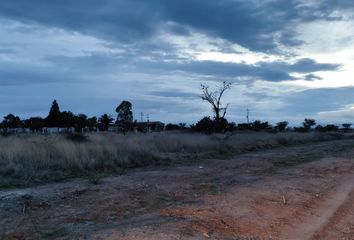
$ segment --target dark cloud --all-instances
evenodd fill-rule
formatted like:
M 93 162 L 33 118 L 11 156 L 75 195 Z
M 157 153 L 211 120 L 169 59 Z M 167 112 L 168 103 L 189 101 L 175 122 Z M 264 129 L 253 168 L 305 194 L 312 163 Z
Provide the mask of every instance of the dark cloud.
M 308 74 L 305 76 L 305 80 L 310 81 L 318 80 L 322 80 L 322 78 L 313 74 Z
M 332 111 L 340 109 L 346 105 L 353 103 L 354 95 L 354 87 L 344 87 L 342 88 L 328 88 L 312 89 L 292 94 L 284 99 L 286 105 L 283 111 L 289 114 L 302 114 L 303 116 L 310 115 L 314 115 L 319 112 Z
M 318 63 L 315 60 L 307 58 L 302 58 L 304 59 L 301 59 L 294 64 L 289 66 L 289 70 L 295 72 L 301 73 L 305 73 L 321 71 L 334 71 L 338 69 L 341 65 L 339 64 Z
M 219 77 L 227 77 L 231 78 L 240 77 L 250 77 L 250 78 L 268 81 L 277 81 L 294 80 L 298 79 L 290 75 L 293 73 L 310 73 L 320 71 L 336 71 L 341 66 L 338 64 L 326 64 L 318 63 L 311 59 L 300 59 L 299 61 L 293 64 L 278 61 L 274 62 L 261 62 L 256 64 L 236 63 L 209 61 L 171 62 L 165 63 L 146 63 L 144 64 L 147 69 L 158 69 L 158 71 L 179 71 L 189 73 Z
M 169 89 L 171 90 L 167 90 L 151 91 L 149 94 L 156 96 L 163 97 L 171 98 L 169 97 L 176 98 L 187 98 L 185 99 L 192 98 L 198 98 L 199 95 L 194 93 L 186 92 L 181 91 L 176 89 Z
M 67 0 L 57 1 L 51 1 L 35 0 L 31 1 L 21 0 L 13 1 L 0 1 L 0 15 L 12 19 L 18 20 L 29 23 L 38 23 L 44 25 L 52 26 L 81 32 L 87 34 L 92 34 L 100 38 L 104 38 L 112 40 L 117 40 L 125 42 L 129 42 L 150 36 L 157 28 L 160 22 L 160 18 L 158 18 L 158 13 L 153 10 L 152 7 L 141 1 L 132 0 L 126 1 L 120 0 L 116 1 L 106 0 L 98 1 L 94 0 L 76 1 Z
M 321 13 L 326 13 L 329 15 L 335 11 L 338 10 L 352 10 L 354 7 L 354 2 L 351 0 L 339 0 L 341 1 L 335 0 L 323 0 L 318 2 L 318 11 L 323 12 Z
M 153 60 L 145 60 L 136 58 L 135 54 L 130 55 L 126 55 L 122 58 L 112 55 L 106 55 L 94 54 L 90 56 L 74 57 L 50 57 L 49 60 L 57 65 L 64 66 L 73 70 L 77 69 L 98 74 L 114 70 L 123 72 L 126 71 L 147 73 L 154 74 L 172 74 L 177 72 L 181 73 L 215 77 L 216 78 L 228 78 L 247 77 L 251 79 L 278 82 L 276 81 L 297 80 L 290 74 L 295 73 L 307 73 L 306 80 L 313 80 L 317 77 L 311 73 L 321 71 L 335 71 L 342 65 L 336 64 L 328 64 L 318 63 L 311 59 L 301 59 L 293 64 L 279 61 L 273 62 L 262 62 L 255 64 L 237 63 L 210 61 L 195 61 L 179 59 L 179 61 L 164 61 L 163 57 L 154 54 Z
M 12 54 L 16 52 L 12 49 L 8 48 L 0 48 L 0 55 L 3 54 Z
M 295 79 L 288 73 L 280 69 L 273 68 L 266 66 L 266 67 L 254 65 L 245 64 L 241 63 L 229 63 L 210 61 L 196 61 L 196 62 L 173 64 L 168 64 L 170 69 L 178 70 L 191 73 L 216 77 L 227 77 L 231 78 L 240 77 L 247 77 L 256 78 L 268 81 L 278 81 L 291 80 Z
M 294 28 L 297 24 L 321 19 L 335 21 L 342 19 L 344 13 L 354 7 L 354 2 L 347 0 L 340 1 L 326 0 L 309 5 L 301 5 L 299 0 L 273 0 L 269 1 L 249 0 L 126 0 L 63 0 L 59 1 L 33 0 L 0 1 L 0 15 L 3 33 L 10 32 L 15 36 L 5 39 L 0 50 L 0 107 L 3 115 L 12 110 L 18 114 L 33 115 L 46 114 L 51 100 L 57 97 L 64 109 L 91 114 L 112 113 L 120 100 L 128 99 L 134 102 L 134 110 L 154 112 L 156 119 L 172 119 L 183 114 L 185 120 L 199 118 L 203 110 L 200 106 L 183 103 L 194 99 L 196 95 L 187 91 L 178 90 L 192 78 L 196 82 L 208 79 L 226 80 L 241 78 L 251 81 L 238 81 L 242 87 L 257 80 L 276 82 L 288 80 L 297 80 L 294 73 L 300 74 L 306 81 L 321 80 L 315 73 L 321 71 L 336 71 L 340 69 L 340 64 L 319 63 L 310 58 L 303 58 L 292 64 L 284 61 L 266 62 L 259 62 L 255 64 L 208 61 L 197 61 L 188 56 L 188 51 L 181 53 L 179 47 L 155 37 L 161 30 L 181 36 L 191 36 L 196 32 L 228 41 L 211 41 L 207 43 L 222 53 L 235 53 L 233 42 L 239 44 L 253 51 L 282 54 L 278 44 L 285 45 L 292 57 L 292 47 L 302 44 L 297 38 Z M 337 109 L 349 104 L 354 97 L 352 87 L 339 89 L 322 89 L 310 90 L 274 99 L 288 105 L 278 113 L 280 117 L 294 113 L 308 114 Z M 80 33 L 106 40 L 96 44 L 106 47 L 108 51 L 96 52 L 88 47 L 77 50 L 70 46 L 70 40 L 81 37 Z M 47 31 L 51 32 L 50 39 L 43 39 L 51 44 L 43 44 L 43 49 L 28 51 L 31 46 L 30 41 L 43 43 L 37 39 Z M 263 100 L 272 103 L 271 94 L 264 93 L 252 94 L 252 88 L 246 95 L 262 105 Z M 53 35 L 63 30 L 67 30 L 63 33 L 66 37 L 56 39 Z M 12 24 L 8 19 L 22 22 L 26 24 Z M 67 42 L 61 46 L 55 46 L 58 40 Z M 187 80 L 180 81 L 184 76 Z M 4 25 L 9 23 L 9 29 Z M 52 56 L 61 54 L 66 56 Z
M 299 14 L 294 10 L 296 5 L 295 1 L 286 1 L 285 5 L 283 1 L 273 1 L 266 4 L 260 4 L 253 1 L 224 0 L 218 1 L 188 0 L 174 1 L 152 0 L 155 4 L 160 6 L 164 18 L 186 25 L 210 35 L 223 38 L 231 42 L 235 42 L 250 49 L 257 51 L 264 51 L 273 50 L 277 45 L 273 34 L 280 31 L 287 32 L 281 35 L 284 43 L 290 43 L 289 38 L 293 37 L 286 29 L 291 19 L 296 18 Z
M 280 61 L 270 62 L 262 62 L 257 65 L 261 69 L 267 69 L 268 71 L 279 72 L 288 73 L 286 74 L 293 73 L 306 73 L 311 74 L 306 77 L 307 78 L 311 77 L 310 78 L 314 79 L 314 75 L 310 73 L 321 71 L 334 71 L 338 70 L 341 66 L 341 64 L 339 64 L 319 63 L 312 59 L 307 58 L 303 58 L 292 64 Z M 263 79 L 266 80 L 268 79 Z
M 57 66 L 37 67 L 31 65 L 19 64 L 4 64 L 4 63 L 0 65 L 0 87 L 9 86 L 28 86 L 49 83 L 62 83 L 79 82 L 83 83 L 87 81 L 83 79 L 81 74 L 78 74 L 72 71 L 68 71 L 61 69 Z
M 327 0 L 322 4 L 318 4 L 311 7 L 301 6 L 299 1 L 295 0 L 258 1 L 228 0 L 209 1 L 201 0 L 182 0 L 176 1 L 154 0 L 147 1 L 143 0 L 103 0 L 99 1 L 93 0 L 78 1 L 64 0 L 60 1 L 28 0 L 0 1 L 0 16 L 27 22 L 32 22 L 76 31 L 119 42 L 135 42 L 148 38 L 163 26 L 174 33 L 182 35 L 188 35 L 191 28 L 213 36 L 220 37 L 239 44 L 255 51 L 274 51 L 277 47 L 279 41 L 287 46 L 302 44 L 296 39 L 296 35 L 292 28 L 292 23 L 320 19 L 332 19 L 330 14 L 340 7 L 352 7 L 351 1 L 341 1 Z

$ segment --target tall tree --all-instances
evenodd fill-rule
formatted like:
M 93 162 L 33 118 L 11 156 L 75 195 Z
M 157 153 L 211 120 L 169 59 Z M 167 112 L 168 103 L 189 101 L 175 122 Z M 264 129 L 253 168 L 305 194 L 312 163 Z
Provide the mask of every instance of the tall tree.
M 55 99 L 52 103 L 49 113 L 46 119 L 48 127 L 59 127 L 61 120 L 61 114 L 59 106 L 56 100 Z
M 58 121 L 57 122 L 56 126 L 59 127 L 63 127 L 68 129 L 74 126 L 76 122 L 77 118 L 76 118 L 75 114 L 70 111 L 62 111 L 64 112 L 60 112 L 60 116 Z
M 76 116 L 76 120 L 75 129 L 76 132 L 82 132 L 83 129 L 88 126 L 88 119 L 86 115 L 84 114 L 78 114 L 80 115 Z
M 5 129 L 6 132 L 8 128 L 17 128 L 21 127 L 22 123 L 21 119 L 19 117 L 12 114 L 8 114 L 8 115 L 4 117 L 2 124 L 2 125 Z
M 285 131 L 288 125 L 288 122 L 286 121 L 283 121 L 276 123 L 276 129 L 281 132 Z
M 128 101 L 122 101 L 120 105 L 116 108 L 116 112 L 118 113 L 117 119 L 117 123 L 132 123 L 133 121 L 132 104 Z
M 344 129 L 344 131 L 349 131 L 351 129 L 351 125 L 353 124 L 347 123 L 343 123 L 342 126 Z
M 116 108 L 116 112 L 118 113 L 117 120 L 116 122 L 118 123 L 120 127 L 124 134 L 128 132 L 130 130 L 132 130 L 134 125 L 133 122 L 132 104 L 128 101 L 122 101 L 120 105 Z
M 87 124 L 90 131 L 95 131 L 97 126 L 97 117 L 93 116 L 95 117 L 88 118 L 87 120 Z
M 107 131 L 109 127 L 109 126 L 113 121 L 114 119 L 110 116 L 107 114 L 103 114 L 98 120 L 99 124 L 98 126 L 101 132 L 102 131 Z
M 207 101 L 212 106 L 216 123 L 218 124 L 222 118 L 224 118 L 226 114 L 228 106 L 228 104 L 224 106 L 222 105 L 221 100 L 225 91 L 231 88 L 232 83 L 224 81 L 221 86 L 219 86 L 217 90 L 211 91 L 210 92 L 209 86 L 203 85 L 204 84 L 201 85 L 202 95 L 200 96 L 202 100 Z
M 307 131 L 311 129 L 312 127 L 316 125 L 316 121 L 313 119 L 305 118 L 303 123 L 301 124 L 303 124 L 303 128 Z
M 43 118 L 39 117 L 32 117 L 26 120 L 25 121 L 25 127 L 30 129 L 33 132 L 38 132 L 42 130 L 42 129 L 45 125 L 45 120 Z

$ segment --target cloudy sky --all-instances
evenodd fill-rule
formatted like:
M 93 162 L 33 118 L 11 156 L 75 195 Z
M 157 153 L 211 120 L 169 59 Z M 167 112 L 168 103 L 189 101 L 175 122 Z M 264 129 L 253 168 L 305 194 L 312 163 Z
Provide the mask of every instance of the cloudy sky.
M 250 120 L 267 120 L 273 123 L 282 120 L 287 120 L 294 124 L 299 123 L 305 117 L 312 117 L 320 121 L 331 123 L 354 122 L 354 1 L 350 0 L 178 0 L 64 0 L 58 1 L 36 0 L 2 0 L 0 4 L 0 116 L 13 112 L 23 118 L 31 116 L 46 116 L 52 100 L 57 99 L 62 110 L 70 110 L 76 113 L 84 113 L 90 116 L 105 113 L 115 116 L 114 108 L 124 99 L 133 102 L 135 118 L 140 119 L 140 111 L 150 115 L 150 120 L 161 120 L 165 122 L 193 122 L 204 116 L 212 115 L 210 107 L 198 98 L 201 83 L 214 87 L 224 80 L 233 82 L 233 88 L 225 94 L 224 102 L 230 104 L 227 119 L 238 122 L 245 122 L 246 108 L 250 108 Z

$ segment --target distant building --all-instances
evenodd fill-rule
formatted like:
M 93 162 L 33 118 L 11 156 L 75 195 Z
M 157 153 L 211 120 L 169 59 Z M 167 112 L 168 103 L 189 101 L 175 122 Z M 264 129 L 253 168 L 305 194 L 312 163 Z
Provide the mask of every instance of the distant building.
M 8 129 L 1 128 L 0 131 L 1 133 L 16 134 L 25 133 L 29 133 L 31 132 L 30 129 L 26 128 L 6 128 Z
M 137 131 L 144 132 L 159 132 L 164 130 L 165 126 L 165 124 L 159 121 L 155 121 L 151 122 L 149 121 L 147 122 L 142 122 L 136 123 L 136 127 Z
M 55 133 L 73 133 L 75 131 L 74 127 L 67 128 L 55 127 L 46 127 L 42 128 L 42 133 L 54 134 Z
M 33 132 L 45 134 L 67 133 L 71 133 L 75 132 L 75 128 L 73 127 L 66 128 L 60 127 L 44 127 L 40 129 L 35 131 L 31 131 L 31 129 L 27 128 L 0 128 L 0 133 L 16 134 L 29 133 L 33 133 Z M 132 129 L 137 132 L 146 132 L 144 133 L 153 132 L 157 132 L 164 131 L 165 127 L 165 124 L 161 122 L 157 121 L 149 122 L 135 122 Z M 111 124 L 108 128 L 109 133 L 110 132 L 124 132 L 124 127 L 119 124 Z M 90 128 L 86 127 L 81 130 L 83 133 L 86 132 L 96 132 L 99 130 L 96 128 Z

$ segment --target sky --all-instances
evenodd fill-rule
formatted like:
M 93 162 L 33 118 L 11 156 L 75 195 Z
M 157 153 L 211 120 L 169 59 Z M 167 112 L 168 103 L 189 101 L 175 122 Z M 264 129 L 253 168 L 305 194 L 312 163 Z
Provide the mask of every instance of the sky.
M 260 120 L 275 123 L 286 119 L 292 124 L 300 124 L 304 118 L 314 118 L 320 123 L 335 123 L 354 122 L 354 0 L 220 0 L 216 1 L 196 0 L 64 0 L 58 1 L 36 0 L 0 1 L 0 116 L 12 113 L 24 118 L 35 116 L 46 117 L 53 99 L 57 100 L 61 109 L 92 116 L 107 113 L 115 117 L 115 109 L 123 99 L 132 102 L 135 119 L 140 120 L 142 111 L 145 121 L 148 114 L 151 120 L 176 123 L 182 122 L 193 123 L 205 116 L 213 116 L 210 106 L 199 98 L 202 84 L 215 88 L 224 81 L 232 82 L 232 88 L 224 94 L 223 103 L 230 105 L 227 114 L 228 121 L 246 122 L 246 108 L 250 110 L 250 120 Z

